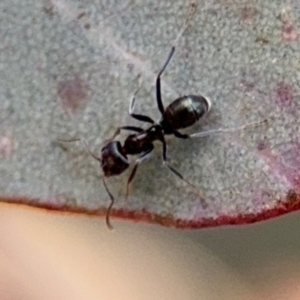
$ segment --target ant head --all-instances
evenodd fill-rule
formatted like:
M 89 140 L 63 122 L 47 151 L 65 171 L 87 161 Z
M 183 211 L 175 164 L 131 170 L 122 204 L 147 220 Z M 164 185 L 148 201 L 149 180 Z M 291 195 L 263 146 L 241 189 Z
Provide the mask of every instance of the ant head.
M 118 141 L 111 141 L 101 149 L 101 167 L 106 178 L 107 177 L 118 175 L 124 172 L 129 166 L 129 162 L 127 157 L 123 152 L 123 150 L 120 142 Z

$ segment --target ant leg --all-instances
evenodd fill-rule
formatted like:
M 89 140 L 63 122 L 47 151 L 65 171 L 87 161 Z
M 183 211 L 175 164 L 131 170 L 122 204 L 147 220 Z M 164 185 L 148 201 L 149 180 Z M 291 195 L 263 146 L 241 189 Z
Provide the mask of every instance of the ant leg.
M 129 190 L 130 184 L 132 181 L 135 175 L 139 165 L 144 161 L 150 157 L 152 153 L 151 152 L 153 151 L 154 147 L 152 146 L 151 148 L 142 154 L 141 155 L 136 161 L 131 173 L 129 177 L 127 182 L 126 189 L 125 200 L 127 200 L 129 194 Z
M 265 120 L 257 122 L 255 122 L 243 125 L 238 127 L 232 128 L 224 128 L 216 129 L 205 131 L 200 132 L 189 135 L 187 134 L 181 134 L 180 132 L 176 131 L 173 132 L 174 136 L 178 138 L 185 139 L 190 138 L 203 137 L 208 136 L 213 134 L 217 134 L 227 132 L 232 132 L 240 130 L 244 130 L 250 127 L 252 127 L 265 123 L 269 122 L 265 119 Z
M 162 102 L 161 93 L 161 76 L 165 70 L 169 63 L 175 51 L 175 47 L 177 43 L 177 42 L 186 29 L 188 25 L 188 23 L 192 17 L 195 11 L 196 7 L 195 3 L 192 3 L 191 6 L 189 14 L 183 26 L 179 32 L 173 44 L 165 62 L 163 66 L 159 72 L 156 78 L 156 94 L 157 104 L 158 108 L 162 115 L 164 114 L 164 107 Z
M 198 191 L 197 187 L 184 178 L 177 170 L 168 164 L 167 159 L 167 146 L 163 135 L 160 140 L 162 142 L 163 146 L 163 164 L 174 174 L 189 185 Z
M 104 186 L 106 191 L 110 198 L 111 202 L 106 212 L 106 222 L 108 229 L 112 230 L 113 228 L 113 227 L 110 222 L 110 213 L 112 208 L 114 204 L 114 198 L 112 194 L 109 190 L 105 181 L 104 177 L 102 178 L 103 184 Z
M 137 114 L 135 114 L 133 113 L 135 104 L 135 99 L 136 95 L 139 90 L 139 88 L 135 93 L 131 100 L 129 108 L 129 113 L 131 117 L 140 121 L 147 122 L 152 124 L 156 123 L 151 118 L 145 115 Z
M 175 46 L 172 46 L 170 53 L 168 55 L 167 59 L 162 68 L 158 74 L 156 80 L 156 94 L 157 104 L 158 108 L 162 115 L 164 114 L 164 107 L 162 102 L 161 93 L 161 78 L 160 78 L 165 69 L 170 61 L 175 51 Z
M 59 139 L 56 141 L 61 142 L 72 142 L 81 141 L 84 145 L 86 149 L 90 156 L 91 156 L 96 160 L 100 162 L 101 162 L 101 158 L 95 155 L 90 149 L 85 139 L 83 138 L 74 138 L 70 139 Z
M 188 134 L 182 134 L 179 132 L 175 130 L 173 133 L 175 137 L 183 139 L 186 139 L 190 137 Z
M 123 126 L 118 128 L 122 129 L 120 130 L 125 130 L 137 132 L 143 132 L 144 130 L 143 128 L 132 126 Z
M 268 120 L 266 119 L 258 122 L 249 123 L 238 127 L 232 128 L 222 128 L 210 130 L 205 131 L 196 133 L 189 135 L 190 138 L 195 138 L 209 136 L 209 135 L 222 133 L 229 132 L 233 132 L 241 130 L 244 130 L 250 127 L 254 127 L 260 125 L 264 123 L 268 123 Z

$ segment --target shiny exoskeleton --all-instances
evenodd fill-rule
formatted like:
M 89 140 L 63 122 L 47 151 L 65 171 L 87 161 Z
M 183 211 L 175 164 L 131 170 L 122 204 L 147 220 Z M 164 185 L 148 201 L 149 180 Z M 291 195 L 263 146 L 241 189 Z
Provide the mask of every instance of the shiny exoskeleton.
M 130 113 L 132 117 L 141 121 L 152 123 L 150 127 L 146 129 L 132 126 L 125 126 L 119 127 L 111 140 L 102 148 L 101 155 L 101 167 L 105 176 L 108 177 L 118 175 L 122 173 L 128 168 L 130 164 L 127 155 L 138 155 L 137 165 L 143 160 L 144 160 L 154 148 L 153 142 L 160 141 L 163 146 L 163 160 L 164 164 L 167 164 L 165 135 L 172 134 L 179 138 L 189 138 L 189 135 L 180 133 L 177 129 L 182 129 L 190 126 L 196 123 L 199 119 L 207 114 L 210 108 L 210 103 L 208 99 L 202 96 L 190 95 L 178 98 L 174 101 L 162 112 L 162 116 L 159 122 L 155 123 L 149 116 L 133 114 L 130 108 Z M 113 140 L 122 130 L 134 131 L 135 133 L 127 136 L 123 145 L 122 145 L 120 141 Z M 158 103 L 162 104 L 161 99 L 158 97 Z
M 154 147 L 154 142 L 158 141 L 162 143 L 163 149 L 162 157 L 164 165 L 168 167 L 174 174 L 192 186 L 178 171 L 168 164 L 167 159 L 167 148 L 165 139 L 165 135 L 173 134 L 178 138 L 186 139 L 192 136 L 197 136 L 197 133 L 192 135 L 182 134 L 178 130 L 191 126 L 208 113 L 211 106 L 210 100 L 204 96 L 198 95 L 191 95 L 183 96 L 175 100 L 164 109 L 161 96 L 161 76 L 171 59 L 175 50 L 175 46 L 173 46 L 164 65 L 157 76 L 156 83 L 156 95 L 157 105 L 161 115 L 159 122 L 155 122 L 151 117 L 144 115 L 134 113 L 135 97 L 138 91 L 134 95 L 131 101 L 129 109 L 129 113 L 134 119 L 151 124 L 147 129 L 133 126 L 122 126 L 118 128 L 113 136 L 101 150 L 101 157 L 96 159 L 100 162 L 105 177 L 120 175 L 130 166 L 128 155 L 137 155 L 138 157 L 131 173 L 128 179 L 127 186 L 126 197 L 128 196 L 129 186 L 135 175 L 138 167 L 141 162 L 148 158 Z M 114 140 L 121 130 L 132 131 L 133 133 L 128 135 L 122 145 L 120 141 Z M 114 198 L 108 189 L 103 177 L 104 185 L 111 199 L 111 204 L 108 210 L 107 217 L 107 223 L 110 228 L 111 226 L 108 218 L 110 210 L 114 202 Z
M 129 186 L 135 175 L 138 167 L 141 162 L 148 158 L 154 147 L 154 142 L 158 141 L 162 143 L 163 149 L 162 157 L 164 165 L 182 180 L 192 186 L 178 171 L 168 164 L 167 159 L 167 147 L 165 139 L 165 135 L 174 135 L 178 138 L 186 139 L 193 136 L 198 136 L 199 133 L 189 135 L 180 133 L 178 130 L 191 126 L 208 113 L 211 106 L 209 99 L 203 96 L 197 95 L 191 95 L 183 96 L 175 100 L 169 105 L 165 109 L 162 101 L 161 92 L 161 76 L 169 63 L 175 51 L 175 44 L 184 31 L 190 18 L 195 9 L 195 4 L 191 5 L 192 10 L 169 53 L 167 58 L 156 79 L 156 99 L 158 108 L 161 114 L 161 119 L 157 122 L 147 115 L 138 114 L 134 114 L 135 97 L 138 91 L 136 91 L 130 103 L 129 113 L 134 119 L 151 124 L 147 129 L 134 126 L 124 126 L 118 127 L 112 138 L 107 141 L 101 151 L 101 156 L 98 157 L 92 153 L 84 139 L 74 139 L 69 141 L 82 140 L 91 156 L 100 162 L 103 173 L 102 179 L 106 190 L 109 195 L 111 202 L 106 215 L 106 221 L 109 228 L 112 228 L 109 219 L 110 211 L 114 203 L 114 198 L 107 186 L 104 178 L 122 174 L 130 165 L 128 155 L 134 155 L 138 156 L 127 182 L 127 188 L 126 197 L 128 196 L 129 190 Z M 123 144 L 119 141 L 114 139 L 123 130 L 133 132 L 127 136 Z

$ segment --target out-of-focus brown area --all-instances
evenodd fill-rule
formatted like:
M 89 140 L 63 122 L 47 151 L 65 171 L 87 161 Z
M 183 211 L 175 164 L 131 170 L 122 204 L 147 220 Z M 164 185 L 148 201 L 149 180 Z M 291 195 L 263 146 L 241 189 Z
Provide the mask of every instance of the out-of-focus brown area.
M 299 262 L 293 257 L 278 254 L 280 249 L 274 249 L 268 255 L 269 259 L 261 260 L 266 253 L 256 251 L 261 247 L 268 244 L 268 239 L 261 234 L 253 241 L 253 230 L 264 232 L 263 227 L 271 225 L 266 223 L 252 227 L 191 231 L 184 231 L 162 228 L 158 226 L 114 221 L 115 231 L 109 231 L 106 227 L 103 219 L 67 214 L 60 214 L 16 205 L 0 204 L 0 300 L 29 299 L 240 299 L 299 299 L 300 293 L 297 279 Z

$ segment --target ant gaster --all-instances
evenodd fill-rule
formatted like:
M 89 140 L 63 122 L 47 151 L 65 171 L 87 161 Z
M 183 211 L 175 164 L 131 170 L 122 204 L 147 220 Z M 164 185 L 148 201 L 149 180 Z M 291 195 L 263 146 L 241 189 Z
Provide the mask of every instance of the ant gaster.
M 200 95 L 188 95 L 180 97 L 164 108 L 161 95 L 161 76 L 168 65 L 175 51 L 175 46 L 179 38 L 185 30 L 191 17 L 195 10 L 196 6 L 192 3 L 190 13 L 183 27 L 180 31 L 173 45 L 163 66 L 156 77 L 156 99 L 158 108 L 161 114 L 161 118 L 158 123 L 148 116 L 134 113 L 135 99 L 139 89 L 135 92 L 130 103 L 129 109 L 129 113 L 131 117 L 137 120 L 151 124 L 149 128 L 145 129 L 133 126 L 119 126 L 111 139 L 107 140 L 104 146 L 101 150 L 100 158 L 91 152 L 84 138 L 78 138 L 67 140 L 59 140 L 64 142 L 77 141 L 81 140 L 85 146 L 90 155 L 100 163 L 103 173 L 102 181 L 111 201 L 106 214 L 106 222 L 109 229 L 113 229 L 110 223 L 109 215 L 114 203 L 114 198 L 112 194 L 109 190 L 105 181 L 105 177 L 120 175 L 129 168 L 130 163 L 127 155 L 136 155 L 138 156 L 127 182 L 126 191 L 126 199 L 129 193 L 129 187 L 136 173 L 138 166 L 149 157 L 154 148 L 154 142 L 158 141 L 162 143 L 163 150 L 162 157 L 163 163 L 170 171 L 188 184 L 195 188 L 195 186 L 186 180 L 177 170 L 170 166 L 167 160 L 167 147 L 165 139 L 165 135 L 173 135 L 178 138 L 185 139 L 193 137 L 200 137 L 225 131 L 231 131 L 231 129 L 220 129 L 201 132 L 189 135 L 180 133 L 178 130 L 188 127 L 194 124 L 208 113 L 212 104 L 209 99 Z M 120 134 L 121 130 L 135 132 L 128 135 L 123 144 L 115 138 Z

